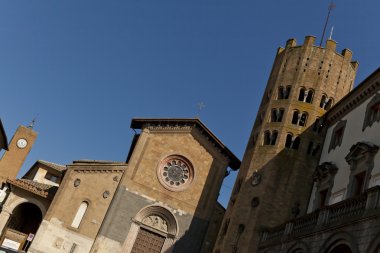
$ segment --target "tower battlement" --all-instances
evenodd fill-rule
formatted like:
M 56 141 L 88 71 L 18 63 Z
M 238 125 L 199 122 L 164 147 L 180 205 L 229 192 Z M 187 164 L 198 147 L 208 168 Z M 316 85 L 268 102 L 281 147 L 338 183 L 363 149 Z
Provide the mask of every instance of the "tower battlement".
M 277 51 L 277 55 L 278 54 L 284 53 L 284 51 L 291 49 L 299 48 L 301 50 L 305 48 L 306 47 L 312 47 L 317 48 L 321 50 L 326 50 L 330 51 L 335 52 L 336 55 L 340 56 L 346 61 L 350 61 L 353 68 L 356 70 L 358 66 L 358 62 L 356 61 L 351 61 L 352 59 L 353 54 L 351 50 L 347 48 L 345 48 L 339 52 L 337 51 L 336 50 L 337 46 L 337 42 L 333 40 L 329 39 L 326 40 L 324 47 L 315 45 L 316 37 L 311 35 L 305 36 L 303 44 L 299 45 L 297 45 L 297 41 L 295 38 L 291 38 L 286 41 L 285 46 L 286 47 L 279 47 Z

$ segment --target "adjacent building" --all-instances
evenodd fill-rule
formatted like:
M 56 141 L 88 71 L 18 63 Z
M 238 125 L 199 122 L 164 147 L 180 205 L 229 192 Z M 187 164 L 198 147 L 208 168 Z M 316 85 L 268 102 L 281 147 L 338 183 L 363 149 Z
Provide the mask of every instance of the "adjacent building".
M 346 253 L 357 252 L 375 253 L 380 251 L 380 149 L 380 70 L 379 68 L 323 116 L 325 139 L 320 160 L 313 177 L 313 183 L 309 181 L 313 188 L 310 197 L 307 214 L 287 221 L 277 227 L 262 232 L 259 252 L 287 252 L 291 253 L 322 252 Z

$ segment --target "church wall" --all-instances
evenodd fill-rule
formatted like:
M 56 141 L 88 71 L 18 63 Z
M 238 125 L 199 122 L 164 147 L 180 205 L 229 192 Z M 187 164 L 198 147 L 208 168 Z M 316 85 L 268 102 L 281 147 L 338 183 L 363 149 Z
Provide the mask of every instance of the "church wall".
M 64 253 L 62 252 L 88 253 L 90 250 L 93 243 L 93 239 L 78 233 L 73 233 L 73 230 L 68 229 L 64 226 L 62 222 L 54 218 L 49 221 L 43 220 L 41 224 L 37 234 L 28 252 L 35 253 Z
M 92 252 L 96 253 L 109 252 L 109 247 L 111 246 L 115 252 L 124 252 L 121 250 L 129 248 L 125 246 L 134 243 L 126 241 L 128 233 L 130 232 L 132 221 L 139 211 L 148 206 L 157 204 L 163 206 L 171 211 L 177 220 L 179 229 L 173 252 L 191 253 L 200 251 L 200 247 L 207 229 L 208 221 L 197 218 L 192 215 L 181 210 L 171 208 L 164 203 L 159 201 L 137 193 L 138 192 L 130 192 L 129 189 L 121 188 L 115 197 L 116 204 L 111 207 L 109 214 L 99 234 Z
M 69 166 L 62 183 L 54 199 L 32 244 L 30 249 L 36 252 L 46 252 L 44 248 L 49 247 L 53 250 L 48 252 L 61 252 L 63 246 L 75 242 L 78 252 L 89 252 L 93 242 L 103 221 L 116 189 L 119 184 L 122 175 L 126 167 L 126 164 L 105 164 L 93 162 L 74 162 L 74 164 Z M 72 223 L 79 207 L 83 202 L 87 202 L 88 206 L 78 228 L 72 227 Z M 49 236 L 49 240 L 45 239 Z

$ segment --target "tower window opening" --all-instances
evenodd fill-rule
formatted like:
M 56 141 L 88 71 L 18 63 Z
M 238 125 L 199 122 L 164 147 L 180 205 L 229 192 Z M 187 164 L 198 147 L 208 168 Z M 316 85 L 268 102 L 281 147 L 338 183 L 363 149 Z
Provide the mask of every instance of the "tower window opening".
M 285 147 L 290 148 L 291 148 L 293 136 L 292 134 L 288 133 L 286 137 Z
M 313 90 L 309 90 L 307 93 L 305 101 L 307 103 L 312 103 L 313 98 L 313 94 L 314 94 Z
M 310 141 L 308 146 L 307 153 L 308 155 L 312 155 L 313 156 L 317 155 L 319 150 L 320 150 L 320 144 L 316 144 L 311 141 Z
M 278 132 L 277 131 L 273 131 L 272 134 L 270 131 L 266 131 L 264 134 L 264 138 L 263 145 L 275 145 L 276 143 L 276 141 L 278 136 Z
M 286 137 L 285 147 L 288 148 L 295 149 L 296 151 L 299 147 L 300 143 L 300 137 L 298 137 L 298 136 L 294 138 L 292 134 L 290 133 L 288 133 Z
M 286 86 L 286 89 L 284 86 L 280 86 L 278 89 L 278 92 L 277 99 L 288 99 L 289 97 L 290 92 L 291 90 L 291 86 Z
M 327 102 L 324 108 L 325 110 L 329 110 L 331 107 L 333 103 L 333 100 L 330 98 Z
M 302 126 L 306 126 L 307 118 L 307 113 L 305 112 L 304 111 L 301 115 L 301 116 L 299 120 L 298 125 Z
M 298 125 L 299 116 L 299 112 L 300 111 L 296 110 L 293 112 L 292 123 L 293 124 Z
M 271 140 L 270 145 L 275 145 L 278 134 L 278 132 L 277 131 L 273 131 L 272 135 L 271 136 Z
M 286 86 L 286 90 L 285 88 L 284 91 L 283 97 L 284 99 L 288 99 L 290 94 L 291 88 L 291 86 Z
M 321 132 L 323 126 L 321 121 L 320 118 L 319 119 L 318 117 L 314 123 L 313 127 L 313 131 L 319 133 Z
M 306 88 L 301 88 L 299 93 L 298 100 L 299 101 L 305 102 L 308 103 L 312 103 L 314 91 L 312 89 L 308 90 L 304 89 Z
M 320 103 L 319 107 L 320 105 L 320 108 L 324 108 L 327 102 L 326 99 L 327 101 L 327 96 L 323 94 L 321 99 Z
M 292 124 L 302 126 L 306 126 L 308 115 L 306 112 L 301 113 L 297 110 L 296 109 L 293 113 L 292 122 Z
M 271 116 L 271 122 L 281 122 L 284 114 L 284 109 L 282 108 L 274 108 L 276 109 L 272 109 Z
M 305 97 L 305 95 L 306 89 L 302 88 L 301 87 L 298 99 L 298 101 L 304 101 Z
M 301 139 L 299 139 L 301 138 L 297 136 L 294 140 L 292 144 L 291 148 L 297 150 L 299 148 Z
M 278 100 L 283 99 L 284 99 L 284 88 L 285 87 L 282 86 L 278 87 L 278 94 L 277 99 L 280 99 Z
M 312 141 L 310 141 L 308 146 L 307 153 L 308 154 L 310 155 L 312 152 L 314 144 Z
M 311 154 L 312 156 L 316 156 L 318 153 L 320 149 L 320 144 L 317 144 L 313 149 Z

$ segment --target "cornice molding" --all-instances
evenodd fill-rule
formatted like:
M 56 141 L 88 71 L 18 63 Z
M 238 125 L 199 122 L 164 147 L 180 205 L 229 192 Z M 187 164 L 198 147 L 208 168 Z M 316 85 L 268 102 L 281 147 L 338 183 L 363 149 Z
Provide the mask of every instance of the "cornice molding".
M 369 76 L 361 83 L 354 89 L 344 97 L 323 116 L 324 122 L 327 126 L 331 126 L 337 122 L 343 117 L 364 102 L 377 93 L 380 89 L 380 68 L 379 68 Z

